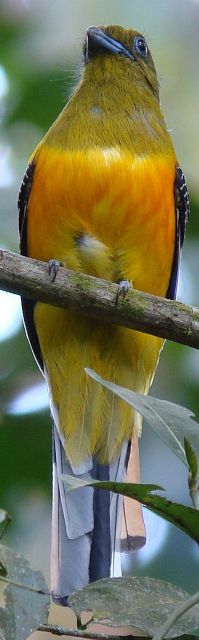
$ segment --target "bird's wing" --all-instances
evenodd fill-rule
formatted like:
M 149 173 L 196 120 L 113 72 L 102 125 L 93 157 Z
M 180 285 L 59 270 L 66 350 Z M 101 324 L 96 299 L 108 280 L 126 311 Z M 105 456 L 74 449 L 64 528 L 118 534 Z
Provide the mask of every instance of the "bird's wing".
M 181 251 L 183 244 L 185 235 L 186 225 L 187 224 L 190 212 L 189 197 L 188 191 L 184 174 L 181 168 L 177 165 L 176 170 L 174 186 L 175 214 L 176 212 L 176 238 L 174 255 L 171 275 L 167 292 L 166 297 L 170 299 L 175 299 L 176 297 L 178 280 L 179 270 Z
M 28 255 L 27 246 L 27 215 L 28 203 L 34 176 L 35 164 L 34 160 L 28 164 L 21 186 L 18 200 L 19 222 L 20 244 L 20 253 L 26 256 Z M 39 343 L 34 323 L 34 310 L 35 302 L 22 297 L 22 308 L 25 328 L 28 339 L 35 358 L 40 369 L 43 373 L 43 362 Z

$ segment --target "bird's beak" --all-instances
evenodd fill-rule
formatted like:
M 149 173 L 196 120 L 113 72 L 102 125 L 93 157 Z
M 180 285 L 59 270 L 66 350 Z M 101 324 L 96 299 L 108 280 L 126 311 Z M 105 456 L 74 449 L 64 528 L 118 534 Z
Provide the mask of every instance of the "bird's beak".
M 134 60 L 133 54 L 127 49 L 121 43 L 109 36 L 102 30 L 96 27 L 89 27 L 87 30 L 86 55 L 86 59 L 89 60 L 93 57 L 101 54 L 118 55 L 122 56 L 129 57 Z

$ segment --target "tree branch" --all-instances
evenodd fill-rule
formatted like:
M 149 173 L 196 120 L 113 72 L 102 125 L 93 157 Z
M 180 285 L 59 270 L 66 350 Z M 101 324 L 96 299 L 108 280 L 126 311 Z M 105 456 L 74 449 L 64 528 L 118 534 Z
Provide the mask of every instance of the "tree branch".
M 85 315 L 96 318 L 101 321 L 112 323 L 164 338 L 199 349 L 199 309 L 176 302 L 144 293 L 131 289 L 122 301 L 120 296 L 116 306 L 116 299 L 118 288 L 117 284 L 95 278 L 81 273 L 70 271 L 62 267 L 59 268 L 54 283 L 49 279 L 48 264 L 44 263 L 6 251 L 0 250 L 0 288 L 33 300 L 37 300 L 63 308 L 67 308 Z
M 91 640 L 141 640 L 141 636 L 132 636 L 131 634 L 126 636 L 118 634 L 119 635 L 114 635 L 106 633 L 100 633 L 94 632 L 87 630 L 83 630 L 67 628 L 63 628 L 57 625 L 53 625 L 43 624 L 38 627 L 38 631 L 48 632 L 52 634 L 60 637 L 62 636 L 66 636 L 78 638 L 85 638 Z M 145 636 L 143 640 L 149 640 L 151 639 Z

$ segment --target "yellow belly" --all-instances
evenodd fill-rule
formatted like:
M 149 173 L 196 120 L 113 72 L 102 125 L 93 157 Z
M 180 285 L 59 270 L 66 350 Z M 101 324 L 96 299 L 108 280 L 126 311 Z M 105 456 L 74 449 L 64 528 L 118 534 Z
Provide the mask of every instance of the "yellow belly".
M 69 268 L 114 281 L 128 278 L 136 289 L 164 296 L 167 290 L 171 272 L 175 239 L 175 216 L 173 190 L 175 166 L 173 157 L 133 158 L 129 153 L 121 155 L 118 151 L 94 149 L 89 152 L 61 152 L 42 147 L 38 154 L 28 209 L 28 254 L 43 261 L 55 258 L 61 261 Z M 115 327 L 87 318 L 83 318 L 68 311 L 37 303 L 34 317 L 43 357 L 48 373 L 54 403 L 59 410 L 60 425 L 66 439 L 67 457 L 76 464 L 95 452 L 103 462 L 114 459 L 124 439 L 131 436 L 133 421 L 132 409 L 88 378 L 84 372 L 84 367 L 91 367 L 105 378 L 132 389 L 147 393 L 157 365 L 160 350 L 163 343 L 161 339 L 119 327 Z

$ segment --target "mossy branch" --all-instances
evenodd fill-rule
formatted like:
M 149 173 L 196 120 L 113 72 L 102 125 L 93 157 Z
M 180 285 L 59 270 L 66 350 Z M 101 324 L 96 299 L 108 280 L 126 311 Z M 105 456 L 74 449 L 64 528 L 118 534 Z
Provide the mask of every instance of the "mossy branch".
M 50 280 L 48 264 L 7 251 L 0 250 L 0 288 L 33 300 L 38 300 L 56 306 L 69 309 L 78 313 L 103 321 L 123 326 L 197 348 L 199 348 L 199 309 L 177 302 L 147 294 L 133 289 L 128 291 L 123 300 L 120 295 L 116 305 L 118 288 L 117 284 L 68 270 L 63 267 L 59 268 L 54 282 Z
M 53 635 L 61 637 L 60 636 L 77 638 L 91 640 L 140 640 L 140 636 L 132 636 L 128 635 L 126 636 L 118 634 L 119 635 L 113 635 L 110 631 L 110 634 L 106 633 L 100 633 L 79 629 L 63 628 L 59 626 L 49 625 L 44 624 L 39 626 L 38 631 L 43 632 L 48 632 Z M 145 640 L 150 640 L 150 638 L 145 637 Z

